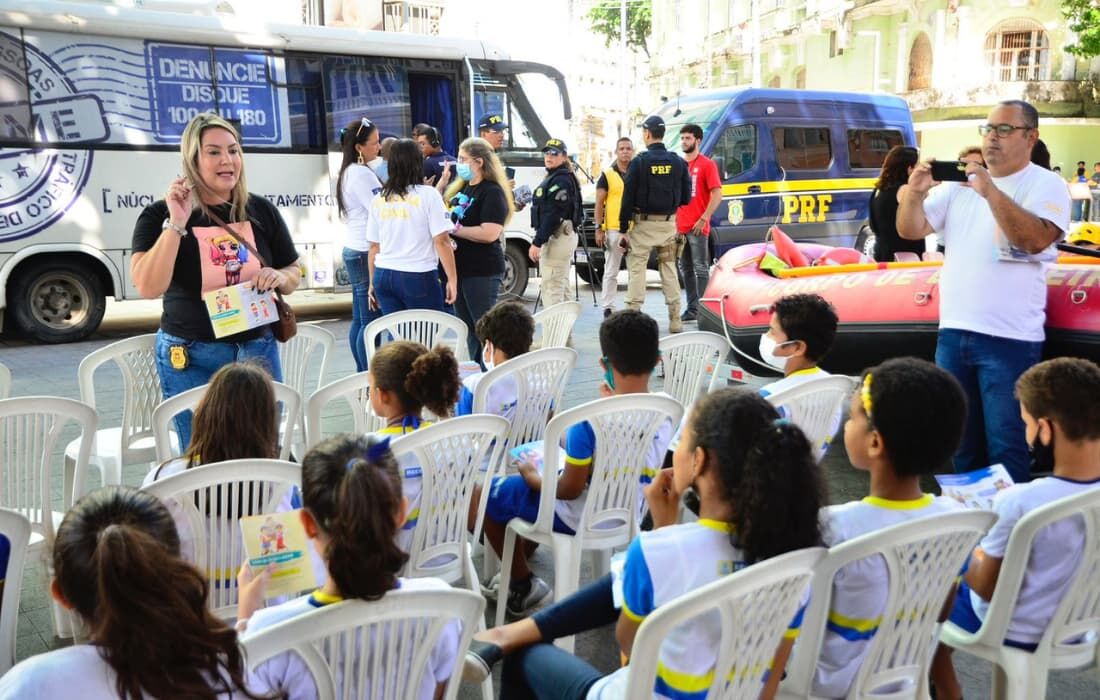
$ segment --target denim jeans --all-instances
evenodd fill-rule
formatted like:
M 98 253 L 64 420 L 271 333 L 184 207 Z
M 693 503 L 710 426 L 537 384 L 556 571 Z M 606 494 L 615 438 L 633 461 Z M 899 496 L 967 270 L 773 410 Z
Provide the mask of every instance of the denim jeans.
M 240 343 L 216 341 L 189 340 L 158 330 L 155 344 L 156 366 L 161 383 L 162 395 L 166 399 L 198 386 L 208 383 L 213 374 L 223 366 L 233 362 L 251 359 L 256 360 L 269 372 L 275 381 L 283 381 L 278 344 L 271 332 L 266 330 L 261 337 Z M 187 411 L 175 416 L 174 421 L 182 453 L 190 443 L 192 412 Z M 176 370 L 171 364 L 170 349 L 175 346 L 183 346 L 188 366 Z
M 455 315 L 465 322 L 468 328 L 467 343 L 471 359 L 481 363 L 481 345 L 475 331 L 476 322 L 496 304 L 502 280 L 500 276 L 460 276 L 458 280 L 455 306 Z
M 681 235 L 686 241 L 679 263 L 687 302 L 686 310 L 696 312 L 698 308 L 699 297 L 704 293 L 708 282 L 709 272 L 709 259 L 708 237 L 689 233 Z
M 363 340 L 363 331 L 370 322 L 380 317 L 381 313 L 370 308 L 369 301 L 369 290 L 368 253 L 344 247 L 342 255 L 352 289 L 352 321 L 348 334 L 350 348 L 356 365 L 356 372 L 367 370 L 367 355 Z
M 383 315 L 403 310 L 424 309 L 443 311 L 443 296 L 441 292 L 437 271 L 433 270 L 425 272 L 404 272 L 375 267 L 373 282 L 375 294 Z
M 563 698 L 582 700 L 594 683 L 604 675 L 585 661 L 552 645 L 552 640 L 609 625 L 619 618 L 613 603 L 611 575 L 605 575 L 566 598 L 534 613 L 531 618 L 539 629 L 543 642 L 506 656 L 503 667 L 501 697 L 508 698 L 545 700 Z
M 1042 343 L 1002 338 L 958 329 L 940 329 L 936 352 L 936 363 L 956 377 L 961 384 L 967 397 L 967 416 L 962 441 L 953 461 L 957 472 L 969 471 L 1001 462 L 1017 483 L 1030 480 L 1029 459 L 1025 436 L 1025 427 L 1020 416 L 1019 404 L 1014 395 L 1014 384 L 1021 374 L 1041 359 Z

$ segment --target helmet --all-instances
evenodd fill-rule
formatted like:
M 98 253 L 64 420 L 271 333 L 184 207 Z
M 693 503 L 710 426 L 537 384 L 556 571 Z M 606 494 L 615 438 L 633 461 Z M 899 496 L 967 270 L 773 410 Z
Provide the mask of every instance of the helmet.
M 1080 225 L 1078 229 L 1069 235 L 1068 242 L 1072 244 L 1087 243 L 1095 245 L 1100 245 L 1100 223 L 1092 222 L 1087 222 Z

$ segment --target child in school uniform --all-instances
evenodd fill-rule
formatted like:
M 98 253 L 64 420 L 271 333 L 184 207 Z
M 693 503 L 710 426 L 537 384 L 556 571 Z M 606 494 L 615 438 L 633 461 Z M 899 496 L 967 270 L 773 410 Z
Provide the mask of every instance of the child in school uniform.
M 474 373 L 464 379 L 455 413 L 459 416 L 472 414 L 474 392 L 486 372 L 514 357 L 527 353 L 531 348 L 534 332 L 534 321 L 532 315 L 521 303 L 511 301 L 497 303 L 476 322 L 476 333 L 482 344 L 482 362 L 487 371 Z M 490 389 L 486 408 L 488 413 L 502 416 L 511 420 L 515 414 L 517 388 L 514 381 L 509 378 L 499 381 Z
M 84 700 L 117 700 L 121 698 L 178 698 L 259 699 L 267 696 L 255 695 L 246 688 L 247 670 L 233 629 L 211 614 L 205 604 L 209 586 L 204 575 L 180 557 L 180 544 L 172 516 L 155 496 L 129 487 L 108 486 L 85 495 L 66 514 L 52 544 L 53 574 L 49 592 L 59 604 L 79 615 L 89 633 L 91 643 L 74 645 L 30 657 L 0 676 L 0 698 L 6 700 L 77 698 Z
M 322 441 L 305 456 L 302 466 L 302 522 L 307 535 L 323 553 L 329 575 L 325 584 L 313 593 L 270 608 L 263 608 L 264 590 L 271 576 L 271 571 L 252 572 L 246 563 L 239 575 L 241 589 L 237 624 L 244 637 L 342 599 L 378 600 L 392 590 L 446 590 L 450 586 L 435 578 L 406 579 L 398 576 L 408 557 L 396 544 L 395 537 L 409 505 L 402 494 L 399 466 L 389 447 L 389 438 L 342 435 Z M 286 695 L 289 700 L 317 698 L 317 688 L 301 657 L 288 652 L 265 661 L 254 670 L 251 678 L 255 686 Z M 441 696 L 455 664 L 461 630 L 457 620 L 449 621 L 430 655 L 429 668 L 416 696 L 408 700 L 430 700 Z M 369 665 L 370 648 L 359 648 L 360 664 Z M 337 676 L 337 695 L 341 680 Z
M 447 417 L 457 400 L 460 388 L 457 362 L 452 351 L 441 346 L 429 351 L 423 344 L 407 341 L 394 341 L 384 345 L 372 356 L 368 372 L 371 406 L 375 414 L 386 421 L 386 426 L 375 433 L 380 436 L 400 436 L 431 425 L 431 421 L 422 420 L 421 413 L 425 407 L 438 417 Z M 409 502 L 409 510 L 398 536 L 398 543 L 404 551 L 408 551 L 419 515 L 422 484 L 421 467 L 410 454 L 399 460 L 404 495 Z
M 974 551 L 956 596 L 949 620 L 971 633 L 980 629 L 996 587 L 1010 535 L 1017 522 L 1028 513 L 1051 502 L 1100 487 L 1100 368 L 1088 360 L 1068 357 L 1045 361 L 1030 368 L 1017 380 L 1015 391 L 1021 405 L 1021 414 L 1032 459 L 1031 472 L 1053 472 L 1052 476 L 1010 486 L 995 495 L 992 508 L 999 518 Z M 1050 525 L 1035 536 L 1004 644 L 1034 652 L 1075 573 L 1084 547 L 1085 525 L 1081 517 L 1071 517 Z M 950 647 L 939 645 L 933 662 L 931 679 L 940 700 L 953 700 L 962 696 L 952 663 Z
M 950 512 L 962 507 L 952 499 L 921 492 L 921 475 L 931 475 L 948 462 L 961 440 L 966 408 L 963 391 L 951 374 L 928 362 L 912 358 L 892 359 L 866 371 L 850 402 L 849 416 L 844 429 L 844 442 L 852 466 L 870 472 L 870 494 L 863 499 L 822 509 L 825 544 L 832 546 L 870 532 L 915 519 Z M 845 698 L 862 662 L 869 642 L 879 627 L 888 591 L 888 573 L 883 558 L 875 556 L 856 561 L 839 570 L 834 578 L 833 597 L 824 639 L 815 674 L 813 694 L 820 697 Z
M 600 326 L 601 364 L 605 373 L 600 395 L 607 396 L 649 392 L 649 380 L 659 356 L 657 322 L 640 311 L 624 310 L 607 317 Z M 503 548 L 506 524 L 516 516 L 533 522 L 537 517 L 540 499 L 541 476 L 534 464 L 524 462 L 519 469 L 520 474 L 493 479 L 483 522 L 487 540 L 499 556 Z M 564 470 L 559 475 L 555 502 L 554 531 L 574 534 L 584 508 L 586 490 L 595 447 L 593 429 L 586 422 L 572 426 L 566 434 Z M 507 611 L 514 618 L 526 614 L 539 605 L 551 592 L 549 585 L 531 572 L 527 562 L 525 548 L 516 547 L 513 558 Z M 674 427 L 669 423 L 658 430 L 644 469 L 639 491 L 639 508 L 645 503 L 640 491 L 658 471 Z M 470 521 L 474 520 L 480 495 L 478 490 L 472 499 Z

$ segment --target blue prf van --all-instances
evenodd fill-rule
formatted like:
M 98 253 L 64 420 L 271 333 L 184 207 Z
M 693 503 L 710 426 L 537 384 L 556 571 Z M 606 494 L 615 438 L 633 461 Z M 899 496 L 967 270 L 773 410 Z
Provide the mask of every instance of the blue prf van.
M 716 259 L 733 246 L 762 240 L 773 222 L 796 240 L 862 248 L 866 245 L 869 198 L 887 152 L 895 145 L 916 145 L 910 110 L 904 100 L 893 95 L 759 88 L 733 88 L 696 91 L 666 101 L 656 112 L 666 123 L 665 145 L 680 153 L 680 127 L 691 122 L 704 129 L 702 153 L 716 161 L 723 184 L 723 201 L 712 218 L 711 249 Z M 589 250 L 597 280 L 602 276 L 602 254 L 590 239 Z

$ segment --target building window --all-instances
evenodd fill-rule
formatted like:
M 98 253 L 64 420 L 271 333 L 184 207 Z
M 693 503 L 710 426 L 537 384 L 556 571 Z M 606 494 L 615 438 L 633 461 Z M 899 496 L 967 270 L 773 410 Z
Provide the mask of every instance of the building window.
M 910 91 L 931 88 L 932 64 L 933 60 L 931 44 L 927 34 L 921 32 L 913 43 L 909 57 L 909 72 L 907 89 Z
M 1050 54 L 1048 37 L 1042 25 L 1032 20 L 1024 19 L 1015 19 L 1000 23 L 986 36 L 985 55 L 992 82 L 1027 81 L 1049 80 L 1049 67 Z
M 776 75 L 768 81 L 767 87 L 772 88 L 781 88 L 781 81 L 780 76 Z
M 794 78 L 794 87 L 797 89 L 806 89 L 806 69 L 804 65 L 795 71 Z

